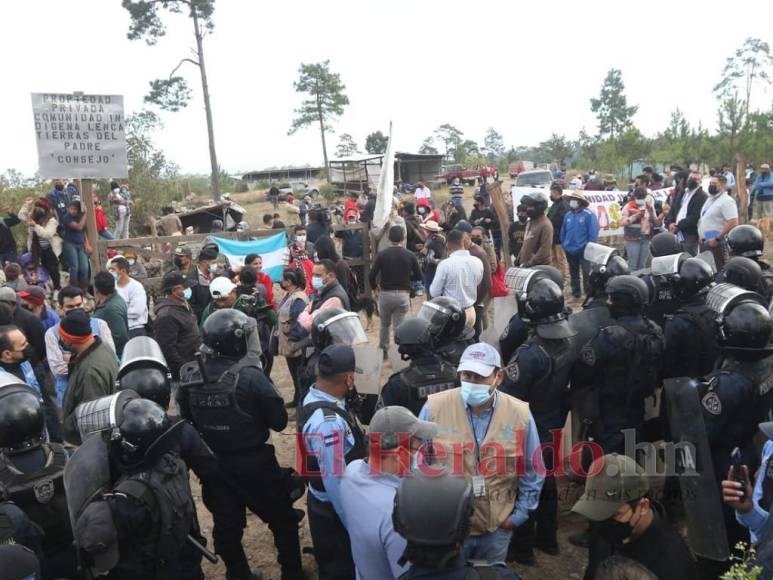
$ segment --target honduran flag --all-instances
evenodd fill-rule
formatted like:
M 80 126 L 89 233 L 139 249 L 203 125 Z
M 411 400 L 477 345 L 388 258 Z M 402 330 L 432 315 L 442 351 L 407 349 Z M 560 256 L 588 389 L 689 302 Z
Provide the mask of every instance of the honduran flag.
M 215 237 L 210 237 L 219 247 L 220 253 L 226 256 L 231 266 L 243 266 L 245 257 L 252 253 L 260 255 L 263 262 L 262 271 L 271 277 L 274 282 L 281 282 L 283 270 L 287 262 L 288 251 L 287 238 L 283 231 L 275 235 L 257 240 L 240 241 Z

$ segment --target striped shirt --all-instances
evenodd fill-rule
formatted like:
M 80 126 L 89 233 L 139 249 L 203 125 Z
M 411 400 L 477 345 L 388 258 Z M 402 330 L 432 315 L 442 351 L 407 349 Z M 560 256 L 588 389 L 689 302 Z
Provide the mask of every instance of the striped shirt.
M 476 304 L 477 288 L 483 278 L 483 265 L 479 259 L 471 255 L 468 250 L 456 250 L 448 258 L 440 262 L 437 268 L 435 276 L 430 288 L 430 292 L 433 297 L 444 296 L 456 299 L 460 304 L 462 308 L 468 308 Z

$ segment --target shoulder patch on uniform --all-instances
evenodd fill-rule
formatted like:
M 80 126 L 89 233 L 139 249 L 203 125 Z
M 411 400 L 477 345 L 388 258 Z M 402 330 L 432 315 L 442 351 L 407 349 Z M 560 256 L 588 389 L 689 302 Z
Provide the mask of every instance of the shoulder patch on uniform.
M 508 324 L 503 331 L 500 336 L 499 339 L 501 341 L 507 340 L 508 337 L 510 332 L 510 325 Z
M 594 366 L 596 361 L 596 356 L 595 351 L 592 345 L 586 345 L 582 350 L 580 355 L 582 360 L 586 365 L 590 366 Z
M 758 388 L 759 392 L 759 395 L 763 396 L 769 392 L 773 386 L 773 376 L 770 376 L 760 383 Z
M 515 383 L 519 382 L 520 371 L 518 362 L 514 362 L 507 366 L 505 370 L 507 376 L 509 380 Z
M 716 416 L 720 415 L 722 411 L 722 405 L 721 401 L 719 397 L 715 391 L 710 391 L 704 395 L 701 401 L 701 403 L 705 410 L 709 413 Z

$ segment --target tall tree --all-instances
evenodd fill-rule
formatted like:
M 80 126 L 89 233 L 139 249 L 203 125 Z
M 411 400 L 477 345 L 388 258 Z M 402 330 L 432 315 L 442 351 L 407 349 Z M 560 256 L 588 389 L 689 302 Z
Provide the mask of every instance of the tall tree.
M 437 149 L 434 145 L 434 139 L 430 136 L 425 139 L 422 143 L 420 147 L 418 152 L 421 154 L 432 154 L 436 155 L 439 153 Z
M 565 136 L 552 133 L 550 139 L 540 143 L 539 147 L 544 153 L 545 157 L 547 157 L 546 161 L 551 162 L 555 161 L 563 163 L 574 154 L 574 146 Z
M 718 126 L 720 135 L 726 135 L 729 140 L 730 156 L 734 155 L 737 137 L 745 122 L 747 109 L 744 102 L 738 96 L 738 92 L 733 92 L 732 94 L 728 93 L 721 99 L 718 111 Z
M 368 153 L 375 154 L 381 154 L 385 153 L 388 141 L 388 137 L 384 135 L 380 130 L 367 135 L 365 143 L 365 148 Z
M 475 141 L 467 139 L 458 144 L 453 150 L 454 160 L 458 163 L 472 165 L 479 163 L 482 157 L 479 145 Z
M 755 83 L 759 81 L 763 85 L 769 85 L 771 81 L 769 70 L 773 67 L 773 56 L 770 51 L 770 47 L 768 43 L 756 38 L 747 38 L 741 48 L 736 50 L 735 54 L 727 59 L 720 82 L 713 89 L 718 94 L 719 98 L 724 98 L 733 93 L 740 84 L 745 94 L 745 106 L 744 115 L 749 116 L 752 91 Z
M 155 45 L 159 37 L 166 35 L 166 30 L 160 15 L 160 10 L 164 9 L 172 13 L 180 13 L 186 10 L 188 16 L 192 21 L 196 43 L 195 59 L 183 58 L 171 72 L 167 79 L 157 79 L 150 82 L 150 92 L 145 98 L 146 102 L 155 104 L 166 110 L 174 112 L 186 106 L 191 97 L 191 93 L 184 78 L 175 74 L 185 62 L 198 67 L 200 74 L 208 134 L 211 169 L 211 186 L 214 199 L 219 200 L 220 192 L 219 168 L 216 155 L 212 114 L 205 62 L 203 41 L 206 34 L 211 33 L 214 27 L 212 18 L 214 10 L 214 0 L 122 0 L 122 5 L 129 13 L 131 20 L 129 31 L 127 35 L 130 40 L 144 39 L 148 45 Z
M 615 138 L 620 136 L 624 131 L 632 126 L 632 118 L 638 110 L 638 106 L 628 106 L 626 97 L 624 93 L 625 88 L 622 78 L 622 72 L 618 69 L 610 69 L 602 86 L 599 98 L 591 98 L 591 110 L 596 114 L 599 124 L 599 133 L 601 137 L 608 137 Z
M 489 127 L 484 137 L 483 151 L 486 155 L 489 162 L 493 162 L 497 158 L 501 157 L 505 151 L 504 141 L 502 135 L 496 131 L 493 127 Z
M 359 153 L 358 147 L 351 135 L 347 133 L 344 133 L 339 136 L 339 142 L 336 149 L 336 155 L 339 157 L 349 157 L 358 153 Z
M 450 158 L 454 154 L 455 150 L 462 142 L 463 133 L 455 127 L 449 124 L 444 124 L 434 131 L 434 136 L 444 144 L 446 158 Z
M 318 123 L 322 142 L 324 165 L 328 167 L 328 160 L 325 133 L 332 130 L 331 122 L 343 114 L 344 106 L 349 105 L 349 100 L 344 91 L 346 87 L 341 81 L 339 74 L 331 72 L 329 68 L 329 60 L 320 63 L 306 64 L 301 64 L 299 70 L 299 78 L 294 83 L 294 90 L 299 93 L 304 93 L 308 96 L 295 111 L 296 117 L 292 122 L 291 127 L 287 134 L 291 135 L 302 128 Z

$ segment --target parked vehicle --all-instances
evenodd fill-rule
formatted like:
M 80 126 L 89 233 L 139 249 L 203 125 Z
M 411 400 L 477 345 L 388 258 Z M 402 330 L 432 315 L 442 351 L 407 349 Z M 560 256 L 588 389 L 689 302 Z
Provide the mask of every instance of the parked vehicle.
M 469 185 L 476 185 L 478 180 L 481 176 L 480 169 L 465 169 L 461 164 L 455 164 L 453 165 L 448 165 L 443 167 L 443 173 L 437 178 L 444 180 L 450 184 L 454 179 L 458 178 L 460 181 Z

